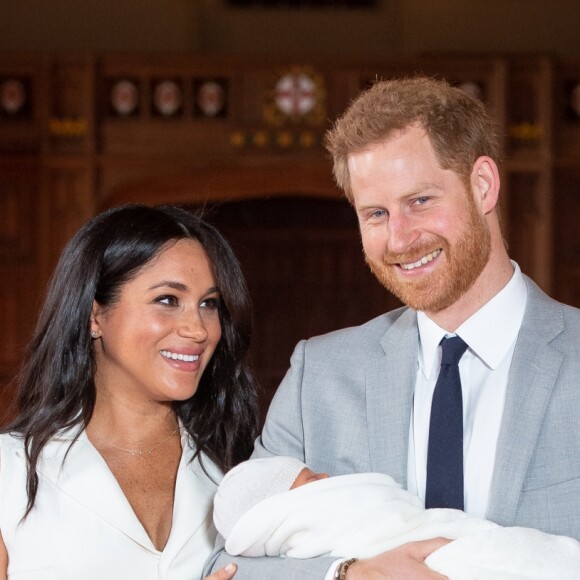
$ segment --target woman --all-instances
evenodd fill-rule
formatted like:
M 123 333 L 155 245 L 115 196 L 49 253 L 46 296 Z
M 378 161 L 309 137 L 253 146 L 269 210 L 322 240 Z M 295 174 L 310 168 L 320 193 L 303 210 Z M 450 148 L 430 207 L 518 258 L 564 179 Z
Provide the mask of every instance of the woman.
M 55 272 L 20 376 L 18 393 L 19 413 L 0 435 L 0 580 L 80 578 L 87 580 L 190 580 L 198 578 L 215 539 L 211 513 L 213 496 L 222 473 L 249 456 L 257 429 L 256 386 L 245 361 L 251 332 L 251 311 L 247 289 L 238 263 L 228 244 L 214 228 L 186 211 L 172 207 L 128 206 L 110 210 L 88 222 L 66 246 Z M 212 575 L 211 580 L 232 578 L 235 566 Z

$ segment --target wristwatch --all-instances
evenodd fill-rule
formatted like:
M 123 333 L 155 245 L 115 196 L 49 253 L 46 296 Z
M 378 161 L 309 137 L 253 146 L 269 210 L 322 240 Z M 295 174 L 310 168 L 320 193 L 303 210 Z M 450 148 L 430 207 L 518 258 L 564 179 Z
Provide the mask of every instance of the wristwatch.
M 352 558 L 342 562 L 337 568 L 334 575 L 334 580 L 345 580 L 347 572 L 350 566 L 354 563 L 358 561 L 358 558 Z

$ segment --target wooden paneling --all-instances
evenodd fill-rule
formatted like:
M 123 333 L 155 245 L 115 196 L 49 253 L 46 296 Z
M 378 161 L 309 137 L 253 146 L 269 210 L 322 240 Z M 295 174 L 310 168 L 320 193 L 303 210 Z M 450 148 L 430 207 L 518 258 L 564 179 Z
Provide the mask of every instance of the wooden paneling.
M 545 193 L 553 191 L 550 171 L 520 171 L 509 172 L 504 181 L 503 193 L 508 199 L 508 214 L 502 213 L 502 219 L 505 215 L 504 235 L 506 239 L 510 256 L 517 260 L 523 272 L 529 276 L 547 291 L 551 292 L 552 282 L 553 253 L 552 210 L 552 198 Z
M 37 240 L 36 226 L 37 222 L 37 215 L 36 208 L 38 181 L 38 159 L 34 157 L 18 157 L 10 159 L 0 159 L 0 260 L 3 265 L 20 265 L 34 263 Z
M 94 83 L 95 75 L 94 57 L 87 55 L 62 55 L 51 60 L 49 65 L 50 85 L 48 96 L 48 117 L 45 122 L 44 145 L 45 150 L 51 154 L 57 155 L 68 154 L 90 154 L 94 149 L 95 89 Z
M 283 162 L 279 159 L 269 159 L 269 163 L 254 166 L 216 165 L 195 166 L 191 164 L 175 163 L 169 165 L 165 163 L 121 163 L 113 161 L 101 166 L 102 189 L 99 193 L 99 205 L 103 208 L 135 201 L 153 204 L 171 203 L 182 204 L 221 202 L 294 194 L 306 197 L 341 197 L 341 193 L 333 183 L 329 166 L 325 161 L 314 162 L 310 160 L 298 161 L 294 159 Z
M 15 82 L 18 90 L 23 92 L 21 105 L 15 104 L 7 109 L 0 106 L 0 152 L 6 155 L 34 152 L 41 149 L 43 138 L 43 120 L 46 116 L 48 107 L 49 77 L 47 62 L 48 58 L 39 54 L 5 54 L 0 60 L 0 84 L 4 88 L 6 83 Z
M 555 188 L 558 193 L 554 209 L 557 222 L 559 226 L 555 233 L 555 254 L 558 258 L 554 265 L 555 272 L 558 283 L 554 288 L 554 293 L 557 298 L 570 304 L 580 305 L 580 236 L 578 232 L 578 222 L 580 215 L 580 163 L 574 168 L 558 169 Z
M 14 377 L 23 355 L 25 345 L 32 330 L 36 316 L 39 300 L 39 285 L 38 281 L 39 263 L 37 249 L 39 245 L 37 204 L 38 200 L 38 159 L 34 157 L 14 157 L 9 160 L 0 158 L 0 333 L 2 345 L 0 352 L 0 420 L 11 396 L 12 389 L 2 389 L 2 385 L 8 385 Z
M 42 192 L 44 199 L 42 220 L 44 237 L 52 242 L 42 265 L 52 271 L 60 252 L 66 243 L 85 221 L 96 213 L 95 202 L 92 192 L 94 188 L 94 171 L 92 166 L 81 159 L 71 158 L 58 158 L 54 157 L 44 163 L 42 181 Z

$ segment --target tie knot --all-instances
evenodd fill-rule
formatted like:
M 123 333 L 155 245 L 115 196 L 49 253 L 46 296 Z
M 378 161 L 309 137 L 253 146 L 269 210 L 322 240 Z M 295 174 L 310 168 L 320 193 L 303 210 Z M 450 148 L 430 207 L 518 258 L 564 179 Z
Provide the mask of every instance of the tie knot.
M 458 336 L 452 336 L 454 337 L 443 338 L 441 342 L 442 352 L 441 365 L 456 365 L 464 354 L 468 347 L 466 343 Z

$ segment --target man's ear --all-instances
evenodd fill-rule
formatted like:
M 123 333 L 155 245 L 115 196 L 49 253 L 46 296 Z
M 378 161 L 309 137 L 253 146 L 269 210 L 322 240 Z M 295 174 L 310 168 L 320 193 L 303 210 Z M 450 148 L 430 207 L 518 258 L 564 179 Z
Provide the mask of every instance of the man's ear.
M 480 207 L 483 214 L 488 214 L 496 207 L 499 198 L 500 184 L 499 170 L 494 160 L 487 156 L 481 156 L 474 163 L 471 175 L 471 182 L 475 203 Z

